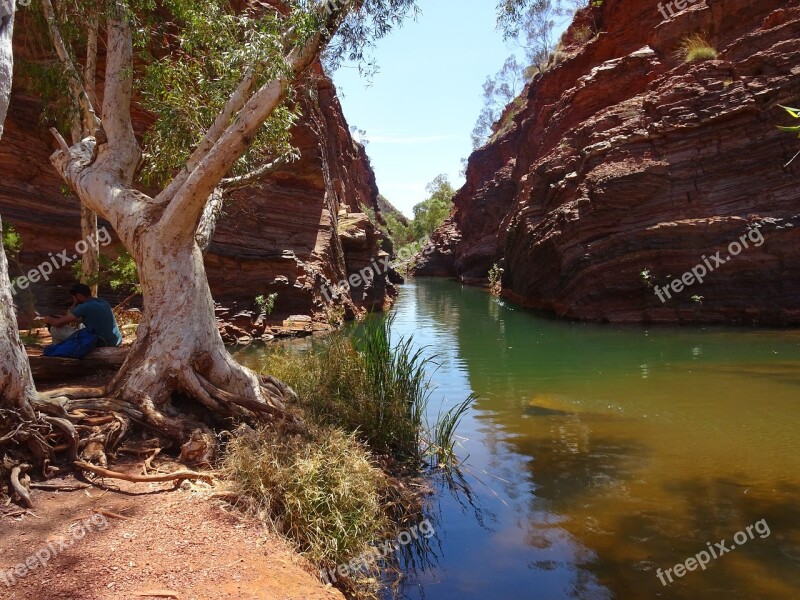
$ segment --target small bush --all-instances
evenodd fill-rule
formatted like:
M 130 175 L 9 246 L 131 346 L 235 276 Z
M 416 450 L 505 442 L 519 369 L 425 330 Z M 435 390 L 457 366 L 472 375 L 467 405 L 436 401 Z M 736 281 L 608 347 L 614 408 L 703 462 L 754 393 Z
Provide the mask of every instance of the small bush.
M 255 298 L 256 305 L 261 312 L 269 315 L 273 312 L 274 308 L 278 295 L 277 293 L 272 293 L 265 297 L 264 295 L 260 295 Z
M 678 54 L 683 57 L 684 62 L 690 62 L 704 60 L 713 60 L 717 58 L 718 54 L 717 50 L 712 46 L 702 34 L 694 34 L 684 38 L 679 48 Z
M 22 249 L 22 239 L 21 237 L 10 223 L 6 223 L 3 228 L 2 235 L 2 243 L 5 251 L 10 260 L 16 261 Z
M 500 295 L 502 291 L 502 279 L 504 270 L 495 263 L 489 271 L 488 273 L 489 289 L 493 295 Z
M 387 476 L 371 464 L 369 453 L 353 437 L 333 428 L 311 428 L 303 435 L 289 435 L 264 428 L 257 431 L 243 427 L 231 438 L 222 465 L 231 492 L 242 499 L 246 508 L 263 520 L 270 522 L 276 530 L 293 542 L 297 549 L 315 565 L 325 569 L 334 568 L 368 552 L 371 545 L 392 533 L 392 520 L 387 512 L 392 504 L 392 491 Z M 358 586 L 356 597 L 372 597 L 368 592 L 376 583 L 375 573 L 361 573 L 356 579 L 343 582 L 348 587 Z

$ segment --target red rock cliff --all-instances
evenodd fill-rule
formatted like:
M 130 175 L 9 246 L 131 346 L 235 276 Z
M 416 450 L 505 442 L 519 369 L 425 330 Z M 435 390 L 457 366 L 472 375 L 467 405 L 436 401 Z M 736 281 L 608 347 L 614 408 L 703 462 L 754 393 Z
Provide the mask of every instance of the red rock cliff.
M 550 310 L 567 317 L 617 322 L 672 322 L 689 321 L 800 324 L 800 198 L 797 187 L 800 159 L 788 167 L 784 166 L 800 148 L 800 140 L 775 128 L 792 120 L 777 104 L 800 104 L 800 2 L 771 0 L 698 0 L 664 18 L 653 0 L 604 0 L 601 6 L 581 11 L 568 31 L 557 64 L 526 86 L 520 111 L 507 114 L 509 124 L 469 159 L 466 184 L 456 195 L 454 214 L 434 236 L 438 251 L 420 265 L 417 273 L 458 276 L 465 280 L 484 279 L 494 262 L 504 264 L 504 294 L 527 306 Z M 684 38 L 699 32 L 719 51 L 718 59 L 686 63 L 677 53 Z M 663 304 L 655 293 L 700 264 L 715 267 L 702 280 L 673 286 Z M 739 241 L 752 228 L 746 249 L 724 262 Z M 712 257 L 718 253 L 724 264 L 718 266 Z

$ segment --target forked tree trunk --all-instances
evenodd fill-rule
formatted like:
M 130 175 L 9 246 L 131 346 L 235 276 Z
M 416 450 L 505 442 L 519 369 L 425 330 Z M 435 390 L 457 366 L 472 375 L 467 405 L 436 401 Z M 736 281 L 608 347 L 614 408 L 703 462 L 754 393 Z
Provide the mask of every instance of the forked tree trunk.
M 157 229 L 146 233 L 129 246 L 138 265 L 145 309 L 137 334 L 137 339 L 125 363 L 110 386 L 110 393 L 116 397 L 132 401 L 158 429 L 177 440 L 186 440 L 197 427 L 197 423 L 168 415 L 175 414 L 170 404 L 173 393 L 183 393 L 198 400 L 219 417 L 240 412 L 235 405 L 267 412 L 282 408 L 279 398 L 264 391 L 259 377 L 236 363 L 226 350 L 216 324 L 213 301 L 208 284 L 201 249 L 191 237 L 187 243 L 177 245 Z M 125 242 L 131 241 L 127 233 L 118 231 Z
M 278 380 L 259 376 L 235 362 L 228 353 L 218 332 L 201 249 L 210 241 L 221 198 L 218 185 L 245 150 L 258 129 L 283 99 L 293 78 L 269 82 L 256 89 L 253 74 L 249 71 L 181 173 L 155 198 L 134 190 L 132 182 L 141 155 L 130 119 L 132 84 L 132 36 L 126 13 L 117 0 L 107 0 L 110 8 L 102 127 L 106 135 L 98 141 L 92 136 L 70 147 L 58 136 L 61 149 L 51 157 L 51 162 L 87 208 L 109 221 L 137 264 L 145 309 L 136 341 L 123 366 L 106 392 L 114 401 L 133 404 L 150 427 L 183 444 L 184 451 L 197 444 L 198 434 L 204 445 L 214 447 L 213 431 L 204 423 L 225 416 L 268 415 L 287 416 L 281 400 L 293 392 Z M 297 78 L 321 51 L 319 36 L 286 57 Z M 207 409 L 201 419 L 190 410 L 178 410 L 172 401 L 180 394 L 195 399 Z

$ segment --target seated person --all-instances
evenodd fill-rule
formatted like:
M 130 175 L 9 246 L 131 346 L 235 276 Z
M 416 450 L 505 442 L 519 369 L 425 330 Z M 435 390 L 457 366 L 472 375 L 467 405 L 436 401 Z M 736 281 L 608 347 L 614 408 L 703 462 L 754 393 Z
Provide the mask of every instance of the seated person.
M 110 304 L 104 300 L 92 296 L 90 288 L 84 284 L 77 284 L 69 290 L 74 302 L 72 307 L 64 317 L 43 317 L 44 322 L 50 326 L 54 344 L 61 342 L 77 330 L 65 326 L 78 323 L 82 326 L 91 329 L 99 338 L 98 347 L 108 346 L 113 347 L 119 346 L 122 342 L 122 337 Z

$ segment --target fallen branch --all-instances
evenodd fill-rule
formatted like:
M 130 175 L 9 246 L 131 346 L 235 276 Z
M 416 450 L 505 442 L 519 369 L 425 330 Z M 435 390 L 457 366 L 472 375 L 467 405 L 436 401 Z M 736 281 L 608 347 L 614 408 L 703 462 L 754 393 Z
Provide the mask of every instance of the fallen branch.
M 182 470 L 166 474 L 148 475 L 136 475 L 123 473 L 96 466 L 81 460 L 72 462 L 76 468 L 94 473 L 103 477 L 121 480 L 136 483 L 145 483 L 166 482 L 178 480 L 202 480 L 212 484 L 215 475 L 209 473 L 200 473 L 188 470 Z

